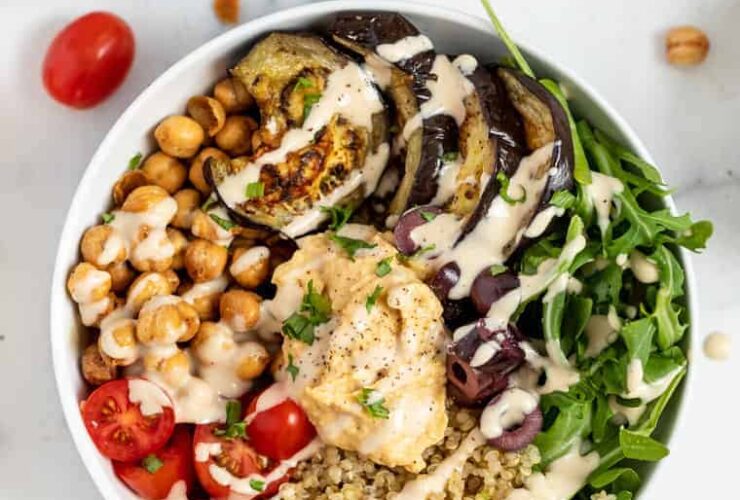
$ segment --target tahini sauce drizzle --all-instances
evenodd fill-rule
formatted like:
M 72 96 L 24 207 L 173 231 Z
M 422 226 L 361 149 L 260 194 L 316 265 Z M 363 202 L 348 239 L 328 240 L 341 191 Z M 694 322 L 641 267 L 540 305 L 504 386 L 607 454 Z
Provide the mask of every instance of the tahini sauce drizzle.
M 610 176 L 596 172 L 592 172 L 592 182 L 586 186 L 586 191 L 597 215 L 597 222 L 602 234 L 606 231 L 609 225 L 611 208 L 614 201 L 614 197 L 623 191 L 624 187 L 620 180 Z
M 381 44 L 376 47 L 376 53 L 388 62 L 395 63 L 412 58 L 416 55 L 433 49 L 433 43 L 426 35 L 421 34 L 413 36 L 408 36 L 400 39 L 393 43 Z

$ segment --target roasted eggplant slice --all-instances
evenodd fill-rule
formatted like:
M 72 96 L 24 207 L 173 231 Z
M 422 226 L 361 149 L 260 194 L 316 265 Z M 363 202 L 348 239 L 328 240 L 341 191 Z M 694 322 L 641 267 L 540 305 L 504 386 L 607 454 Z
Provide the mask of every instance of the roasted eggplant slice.
M 367 75 L 357 64 L 329 47 L 319 37 L 275 32 L 255 45 L 249 53 L 233 70 L 233 74 L 242 81 L 259 106 L 261 118 L 258 146 L 253 156 L 224 161 L 208 161 L 205 174 L 219 199 L 238 222 L 270 227 L 293 238 L 316 229 L 326 217 L 320 208 L 329 205 L 357 205 L 374 190 L 388 159 L 386 111 L 380 94 Z

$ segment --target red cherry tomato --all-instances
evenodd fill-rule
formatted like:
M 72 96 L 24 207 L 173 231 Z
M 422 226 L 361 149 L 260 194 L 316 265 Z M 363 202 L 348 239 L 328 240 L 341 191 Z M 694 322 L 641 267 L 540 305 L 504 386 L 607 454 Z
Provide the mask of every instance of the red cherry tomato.
M 289 458 L 309 444 L 316 435 L 316 430 L 300 406 L 292 400 L 287 399 L 281 403 L 257 414 L 253 417 L 247 427 L 247 434 L 254 449 L 259 453 L 275 460 L 284 460 Z M 261 394 L 250 402 L 247 412 L 248 419 L 251 414 L 255 413 Z
M 174 485 L 179 481 L 184 481 L 188 492 L 192 489 L 194 479 L 192 443 L 191 434 L 187 426 L 178 425 L 171 440 L 163 448 L 152 453 L 142 460 L 135 462 L 123 462 L 113 461 L 113 469 L 117 476 L 140 497 L 147 500 L 158 500 L 166 498 Z M 160 464 L 155 461 L 161 461 L 161 466 L 152 472 L 144 466 L 145 462 L 153 459 L 155 467 Z M 152 462 L 146 463 L 152 468 Z M 157 457 L 151 459 L 147 457 Z
M 82 417 L 89 434 L 101 453 L 108 458 L 121 461 L 135 461 L 162 447 L 171 437 L 174 427 L 174 413 L 171 406 L 163 406 L 160 412 L 144 416 L 141 411 L 139 403 L 132 403 L 129 399 L 129 379 L 117 379 L 98 387 L 81 405 Z M 151 385 L 147 389 L 164 398 L 169 399 L 165 392 L 153 383 L 142 379 L 137 379 L 139 383 Z
M 133 61 L 135 46 L 133 33 L 127 23 L 117 16 L 106 12 L 92 12 L 77 19 L 65 27 L 54 39 L 48 49 L 43 64 L 43 82 L 50 95 L 58 101 L 72 107 L 81 109 L 95 106 L 114 92 L 124 80 Z

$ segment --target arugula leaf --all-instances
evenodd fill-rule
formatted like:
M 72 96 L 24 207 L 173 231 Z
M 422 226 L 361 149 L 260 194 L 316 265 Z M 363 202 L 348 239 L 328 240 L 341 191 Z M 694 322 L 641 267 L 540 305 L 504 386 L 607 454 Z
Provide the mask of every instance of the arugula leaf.
M 305 94 L 304 99 L 303 120 L 305 121 L 308 117 L 314 105 L 318 103 L 321 98 L 320 92 L 315 94 Z
M 554 192 L 549 201 L 549 204 L 556 207 L 566 209 L 566 210 L 572 208 L 576 202 L 576 198 L 573 194 L 568 191 L 562 190 Z
M 569 366 L 569 362 L 561 346 L 561 328 L 565 308 L 566 292 L 558 292 L 553 298 L 543 301 L 543 309 L 542 326 L 548 354 L 555 362 L 561 366 Z
M 499 171 L 496 176 L 496 178 L 500 185 L 499 196 L 507 203 L 511 205 L 519 203 L 523 203 L 526 201 L 527 195 L 525 188 L 521 185 L 521 194 L 519 198 L 515 198 L 510 196 L 508 192 L 510 180 L 503 171 Z
M 599 394 L 595 400 L 595 408 L 592 420 L 592 432 L 594 443 L 601 443 L 607 434 L 607 427 L 613 415 L 613 413 L 609 405 L 607 397 Z
M 623 270 L 614 263 L 610 263 L 607 267 L 595 273 L 591 276 L 587 277 L 585 281 L 596 304 L 610 304 L 616 306 L 621 302 L 619 298 L 623 283 Z
M 384 277 L 390 273 L 392 269 L 391 265 L 392 257 L 388 257 L 378 262 L 376 268 L 375 272 L 376 276 L 380 277 Z
M 154 474 L 164 465 L 163 461 L 158 458 L 155 454 L 150 454 L 143 458 L 141 464 L 144 469 L 150 474 Z
M 632 468 L 615 468 L 603 472 L 590 479 L 589 484 L 597 490 L 602 489 L 620 479 L 619 489 L 636 490 L 639 486 L 641 482 L 639 475 Z
M 495 264 L 491 266 L 490 265 L 489 272 L 491 276 L 496 276 L 500 274 L 504 273 L 508 271 L 508 268 L 504 265 L 499 264 Z
M 320 207 L 321 211 L 330 215 L 331 221 L 329 225 L 330 230 L 337 231 L 343 227 L 349 220 L 353 212 L 353 208 L 349 206 L 344 207 L 340 206 L 324 206 Z
M 250 199 L 263 197 L 265 189 L 264 183 L 260 182 L 252 182 L 247 184 L 245 191 L 246 199 Z
M 569 294 L 567 297 L 562 326 L 562 331 L 567 332 L 567 336 L 560 340 L 564 352 L 571 352 L 575 343 L 582 335 L 591 316 L 593 307 L 593 300 L 578 294 Z
M 669 290 L 673 298 L 681 297 L 684 293 L 684 273 L 682 268 L 674 254 L 664 246 L 662 245 L 657 248 L 655 252 L 648 258 L 657 264 L 658 268 L 661 285 Z
M 575 442 L 589 434 L 591 427 L 592 401 L 585 402 L 575 402 L 557 407 L 557 414 L 551 426 L 536 436 L 533 443 L 539 448 L 541 456 L 540 466 L 545 467 L 558 458 L 562 456 L 570 450 Z M 544 409 L 551 404 L 550 400 L 555 396 L 548 394 L 543 396 L 541 404 Z
M 208 213 L 209 217 L 218 225 L 225 230 L 228 231 L 238 225 L 232 221 L 223 218 L 213 213 Z
M 703 220 L 695 223 L 687 230 L 675 237 L 671 238 L 666 238 L 666 241 L 671 242 L 684 247 L 695 252 L 706 248 L 707 240 L 713 235 L 713 224 L 709 221 Z
M 420 213 L 421 217 L 427 222 L 431 222 L 432 221 L 436 218 L 436 214 L 432 212 L 422 211 L 420 211 Z
M 384 399 L 378 391 L 368 388 L 363 388 L 357 398 L 357 400 L 373 418 L 388 419 L 390 413 L 387 407 L 384 406 Z
M 658 461 L 669 454 L 669 450 L 661 443 L 645 435 L 625 429 L 620 429 L 619 440 L 622 452 L 626 458 L 644 461 Z
M 376 247 L 378 245 L 369 243 L 362 240 L 341 236 L 337 234 L 332 234 L 329 238 L 336 243 L 346 251 L 350 258 L 353 262 L 357 251 L 361 249 L 371 249 Z
M 639 359 L 644 367 L 649 359 L 654 334 L 656 329 L 650 317 L 630 322 L 624 325 L 619 333 L 627 348 L 630 359 Z
M 372 293 L 369 295 L 367 297 L 365 305 L 367 312 L 370 313 L 381 293 L 382 293 L 383 287 L 379 285 L 377 285 Z
M 539 267 L 544 261 L 551 258 L 555 258 L 559 255 L 561 250 L 554 243 L 557 238 L 557 234 L 552 234 L 546 238 L 538 240 L 535 244 L 526 249 L 520 261 L 519 268 L 521 273 L 525 275 L 532 275 L 536 274 Z
M 521 71 L 528 76 L 535 78 L 534 73 L 524 58 L 516 45 L 505 30 L 490 4 L 489 0 L 480 0 L 489 17 L 498 35 L 508 50 Z
M 643 364 L 644 368 L 643 376 L 646 382 L 651 383 L 660 379 L 679 369 L 686 363 L 686 359 L 682 350 L 678 346 L 674 346 L 667 350 L 659 353 L 652 354 L 647 361 Z
M 657 342 L 659 348 L 663 350 L 667 349 L 676 343 L 682 338 L 687 326 L 681 323 L 679 316 L 679 312 L 672 303 L 671 291 L 666 287 L 662 287 L 657 291 L 655 309 L 652 316 L 656 321 L 658 329 Z
M 286 370 L 290 375 L 292 379 L 293 382 L 295 382 L 297 376 L 300 370 L 299 369 L 296 365 L 294 365 L 293 355 L 292 354 L 288 354 L 288 365 L 286 366 Z
M 114 220 L 116 215 L 110 212 L 106 212 L 101 215 L 104 224 L 108 224 Z
M 686 373 L 686 364 L 675 376 L 664 393 L 652 403 L 648 411 L 648 414 L 637 427 L 634 431 L 648 436 L 652 434 L 657 427 L 660 417 L 675 391 L 680 384 Z
M 129 171 L 136 170 L 140 165 L 143 157 L 142 153 L 138 152 L 130 158 L 128 164 L 127 168 Z
M 663 185 L 664 183 L 658 170 L 652 165 L 640 158 L 612 139 L 599 129 L 595 130 L 595 136 L 598 141 L 606 146 L 616 156 L 620 159 L 632 165 L 637 168 L 645 179 L 655 184 Z

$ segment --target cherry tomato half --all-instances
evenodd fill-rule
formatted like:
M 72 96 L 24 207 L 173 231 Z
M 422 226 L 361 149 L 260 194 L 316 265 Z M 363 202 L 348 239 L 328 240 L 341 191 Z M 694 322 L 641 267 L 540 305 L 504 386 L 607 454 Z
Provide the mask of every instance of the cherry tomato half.
M 253 417 L 247 427 L 247 434 L 252 445 L 257 452 L 275 460 L 284 460 L 289 458 L 309 444 L 316 435 L 316 430 L 300 406 L 292 400 L 287 399 L 281 403 L 258 413 Z M 255 413 L 261 394 L 251 401 L 247 410 L 248 421 L 250 415 Z
M 194 478 L 192 446 L 192 438 L 188 426 L 178 424 L 172 437 L 165 447 L 152 453 L 142 460 L 135 462 L 123 462 L 113 461 L 113 469 L 117 476 L 140 497 L 147 500 L 159 500 L 167 497 L 175 483 L 179 481 L 184 481 L 188 492 L 192 489 Z
M 212 498 L 229 498 L 230 488 L 221 484 L 211 476 L 210 465 L 214 464 L 225 469 L 232 475 L 238 478 L 246 477 L 252 474 L 261 474 L 261 470 L 257 454 L 245 439 L 239 438 L 228 439 L 214 435 L 213 431 L 223 426 L 223 424 L 196 425 L 193 445 L 195 469 L 199 482 Z M 199 449 L 199 444 L 207 445 L 214 443 L 219 443 L 222 451 L 217 456 L 209 455 L 205 461 L 198 461 Z
M 108 458 L 121 461 L 135 461 L 162 447 L 171 437 L 174 427 L 174 413 L 171 406 L 162 406 L 161 411 L 148 415 L 143 415 L 139 403 L 132 403 L 129 399 L 129 379 L 117 379 L 98 387 L 81 405 L 82 417 L 89 434 L 101 453 Z M 136 379 L 138 384 L 149 384 L 145 389 L 161 398 L 169 399 L 163 390 L 151 382 L 141 379 Z
M 134 36 L 128 24 L 117 16 L 106 12 L 92 12 L 77 19 L 65 27 L 54 39 L 48 49 L 43 64 L 42 72 L 44 85 L 51 96 L 58 101 L 69 106 L 80 109 L 95 106 L 114 92 L 124 80 L 132 64 L 135 49 Z

